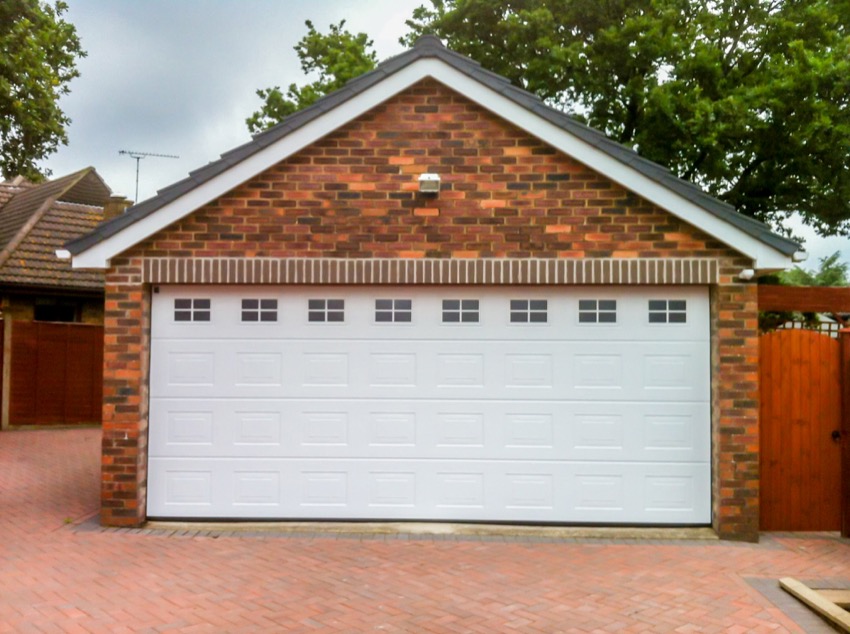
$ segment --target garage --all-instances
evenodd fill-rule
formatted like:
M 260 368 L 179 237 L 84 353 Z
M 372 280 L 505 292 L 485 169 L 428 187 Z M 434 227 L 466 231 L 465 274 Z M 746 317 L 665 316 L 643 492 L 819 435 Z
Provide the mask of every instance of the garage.
M 493 287 L 195 286 L 163 285 L 154 288 L 152 306 L 148 516 L 167 518 L 443 520 L 587 523 L 703 524 L 710 522 L 710 387 L 708 291 L 706 287 Z
M 480 521 L 570 524 L 711 525 L 722 538 L 756 541 L 759 527 L 758 276 L 788 268 L 803 255 L 798 245 L 707 193 L 445 47 L 435 36 L 423 36 L 413 47 L 172 184 L 64 249 L 76 269 L 102 270 L 106 278 L 101 522 L 108 526 L 142 526 L 148 518 Z

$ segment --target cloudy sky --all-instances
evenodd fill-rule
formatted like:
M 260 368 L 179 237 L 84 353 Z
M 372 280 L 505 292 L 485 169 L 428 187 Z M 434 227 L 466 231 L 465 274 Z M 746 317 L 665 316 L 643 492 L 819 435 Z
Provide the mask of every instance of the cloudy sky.
M 310 19 L 320 31 L 344 18 L 350 31 L 366 31 L 374 41 L 380 60 L 403 51 L 397 39 L 407 31 L 404 22 L 423 0 L 86 0 L 70 0 L 66 19 L 74 24 L 89 56 L 79 62 L 80 77 L 71 84 L 71 92 L 61 103 L 72 122 L 68 130 L 69 144 L 43 164 L 57 177 L 90 165 L 95 167 L 115 192 L 134 198 L 136 161 L 118 153 L 122 150 L 177 155 L 180 159 L 146 158 L 140 162 L 139 199 L 145 199 L 232 148 L 251 139 L 243 120 L 262 105 L 255 89 L 305 82 L 293 47 L 306 32 L 304 21 Z M 810 230 L 794 227 L 804 237 L 811 256 L 806 266 L 815 266 L 818 258 L 840 250 L 845 261 L 850 261 L 850 240 L 840 238 L 818 239 Z

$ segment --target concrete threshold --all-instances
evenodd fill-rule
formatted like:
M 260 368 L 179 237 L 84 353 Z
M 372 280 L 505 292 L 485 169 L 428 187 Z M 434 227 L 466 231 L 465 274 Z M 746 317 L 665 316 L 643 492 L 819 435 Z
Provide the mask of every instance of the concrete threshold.
M 492 524 L 441 523 L 421 522 L 214 522 L 148 521 L 143 528 L 154 530 L 214 533 L 263 532 L 274 534 L 369 536 L 392 536 L 399 535 L 422 536 L 455 536 L 501 538 L 584 539 L 636 540 L 680 540 L 717 541 L 719 537 L 711 527 L 607 527 Z

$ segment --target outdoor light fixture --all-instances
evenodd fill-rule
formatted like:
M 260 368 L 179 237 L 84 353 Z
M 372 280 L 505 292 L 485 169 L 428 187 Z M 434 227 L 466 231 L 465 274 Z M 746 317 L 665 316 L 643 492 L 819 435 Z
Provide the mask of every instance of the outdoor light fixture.
M 738 276 L 740 280 L 747 281 L 752 280 L 755 275 L 755 271 L 752 269 L 745 269 L 740 272 Z
M 419 191 L 422 193 L 426 193 L 435 194 L 439 192 L 440 188 L 440 175 L 433 173 L 425 173 L 420 175 L 419 180 Z
M 792 256 L 792 262 L 802 262 L 807 260 L 809 254 L 805 251 L 796 251 Z

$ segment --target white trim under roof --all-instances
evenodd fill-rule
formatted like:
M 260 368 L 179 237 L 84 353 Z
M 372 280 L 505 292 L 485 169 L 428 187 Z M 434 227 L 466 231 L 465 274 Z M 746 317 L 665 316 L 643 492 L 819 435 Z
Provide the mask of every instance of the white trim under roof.
M 576 136 L 436 58 L 424 58 L 415 61 L 238 163 L 138 221 L 74 256 L 73 268 L 107 269 L 112 258 L 315 142 L 423 79 L 430 77 L 553 147 L 753 260 L 755 269 L 785 269 L 792 265 L 791 258 Z

